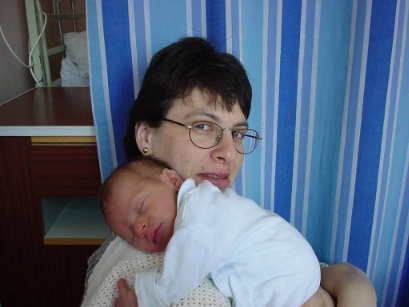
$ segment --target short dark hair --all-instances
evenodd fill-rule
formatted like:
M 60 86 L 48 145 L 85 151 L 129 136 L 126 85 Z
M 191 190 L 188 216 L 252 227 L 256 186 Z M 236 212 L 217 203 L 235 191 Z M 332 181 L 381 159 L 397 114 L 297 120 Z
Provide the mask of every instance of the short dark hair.
M 135 127 L 138 122 L 146 121 L 149 126 L 157 128 L 172 106 L 175 99 L 187 97 L 196 87 L 210 96 L 209 103 L 219 104 L 224 110 L 231 111 L 237 102 L 246 119 L 250 113 L 252 94 L 251 86 L 245 70 L 239 60 L 229 53 L 220 53 L 205 39 L 197 37 L 187 37 L 164 48 L 154 55 L 147 69 L 138 95 L 130 111 L 129 115 L 127 131 L 123 141 L 125 150 L 126 159 L 129 160 L 142 155 L 137 146 L 135 138 Z M 222 101 L 217 101 L 218 96 Z

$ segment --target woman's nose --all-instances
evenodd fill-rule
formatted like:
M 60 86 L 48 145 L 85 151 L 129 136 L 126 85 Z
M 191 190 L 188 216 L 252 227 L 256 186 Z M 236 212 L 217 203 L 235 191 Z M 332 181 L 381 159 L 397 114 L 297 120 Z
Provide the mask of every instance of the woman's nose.
M 215 154 L 217 159 L 222 160 L 228 162 L 232 161 L 236 159 L 238 153 L 235 146 L 234 140 L 232 136 L 231 131 L 223 131 L 223 135 L 220 141 L 215 147 Z

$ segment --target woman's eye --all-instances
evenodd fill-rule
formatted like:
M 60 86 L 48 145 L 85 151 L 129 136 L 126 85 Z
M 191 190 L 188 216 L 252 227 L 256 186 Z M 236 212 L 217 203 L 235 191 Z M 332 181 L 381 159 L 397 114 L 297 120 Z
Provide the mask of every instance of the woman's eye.
M 198 130 L 211 130 L 211 126 L 209 124 L 205 123 L 197 123 L 193 125 L 194 128 Z
M 210 135 L 214 133 L 214 128 L 211 123 L 206 123 L 202 122 L 193 124 L 192 129 L 194 133 L 201 134 Z
M 233 131 L 233 138 L 239 140 L 241 140 L 245 138 L 245 133 L 240 131 Z

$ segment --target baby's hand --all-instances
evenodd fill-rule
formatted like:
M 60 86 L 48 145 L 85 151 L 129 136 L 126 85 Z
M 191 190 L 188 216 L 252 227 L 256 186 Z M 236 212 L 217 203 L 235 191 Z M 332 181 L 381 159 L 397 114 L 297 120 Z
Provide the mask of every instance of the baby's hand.
M 138 305 L 136 295 L 133 289 L 128 286 L 125 280 L 126 279 L 120 278 L 117 283 L 118 289 L 118 297 L 115 299 L 114 304 L 115 307 L 138 307 Z

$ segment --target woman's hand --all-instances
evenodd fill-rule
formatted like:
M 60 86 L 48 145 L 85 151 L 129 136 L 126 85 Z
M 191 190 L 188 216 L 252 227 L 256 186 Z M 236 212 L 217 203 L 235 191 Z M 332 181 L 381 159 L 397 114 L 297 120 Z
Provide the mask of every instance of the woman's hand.
M 334 301 L 333 300 L 329 294 L 321 287 L 319 287 L 319 288 L 315 294 L 306 302 L 301 306 L 304 307 L 334 307 L 335 305 Z
M 118 289 L 118 297 L 115 299 L 114 304 L 115 307 L 138 307 L 138 305 L 136 295 L 133 289 L 128 286 L 125 280 L 126 279 L 120 278 L 117 283 Z

